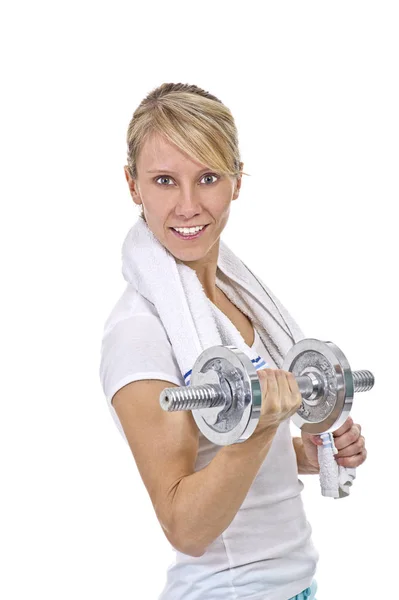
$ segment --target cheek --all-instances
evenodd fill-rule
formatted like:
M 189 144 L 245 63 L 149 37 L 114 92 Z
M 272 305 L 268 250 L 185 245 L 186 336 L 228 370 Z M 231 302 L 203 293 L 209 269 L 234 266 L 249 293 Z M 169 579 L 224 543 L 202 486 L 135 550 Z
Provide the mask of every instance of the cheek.
M 224 214 L 228 214 L 230 209 L 232 195 L 230 195 L 231 190 L 223 188 L 223 189 L 216 190 L 211 194 L 208 193 L 203 200 L 203 205 L 207 207 L 215 213 L 221 216 Z
M 226 202 L 224 205 L 222 213 L 223 217 L 227 220 L 229 216 L 231 208 L 231 201 Z

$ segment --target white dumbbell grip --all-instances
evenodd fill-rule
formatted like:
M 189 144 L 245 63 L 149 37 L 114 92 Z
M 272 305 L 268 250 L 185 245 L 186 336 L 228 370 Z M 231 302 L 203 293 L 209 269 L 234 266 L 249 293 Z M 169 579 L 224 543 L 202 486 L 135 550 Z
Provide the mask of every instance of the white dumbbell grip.
M 324 444 L 318 447 L 318 459 L 320 467 L 320 478 L 321 492 L 323 496 L 332 497 L 338 499 L 349 495 L 349 491 L 353 481 L 356 477 L 356 468 L 348 468 L 338 465 L 334 457 L 338 451 L 334 443 L 333 434 L 330 432 L 319 434 Z

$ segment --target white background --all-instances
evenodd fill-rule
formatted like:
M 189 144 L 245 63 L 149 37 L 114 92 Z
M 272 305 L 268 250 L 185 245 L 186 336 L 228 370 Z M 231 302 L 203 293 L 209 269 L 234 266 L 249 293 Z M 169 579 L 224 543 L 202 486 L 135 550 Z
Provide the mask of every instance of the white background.
M 398 105 L 398 3 L 381 1 L 233 2 L 80 2 L 13 2 L 1 10 L 1 181 L 2 361 L 0 593 L 1 598 L 156 600 L 164 585 L 166 569 L 174 559 L 131 455 L 110 416 L 98 376 L 103 323 L 125 287 L 121 271 L 121 243 L 139 213 L 130 196 L 123 172 L 126 161 L 126 130 L 133 112 L 145 95 L 163 82 L 194 83 L 219 97 L 231 110 L 236 120 L 245 172 L 239 200 L 234 203 L 223 239 L 265 282 L 289 310 L 307 336 L 335 342 L 344 351 L 353 369 L 369 369 L 376 375 L 375 389 L 355 398 L 352 415 L 364 433 L 369 457 L 359 469 L 349 497 L 340 501 L 321 497 L 318 476 L 300 476 L 306 485 L 302 495 L 320 559 L 316 576 L 319 600 L 396 597 L 397 519 L 397 301 Z

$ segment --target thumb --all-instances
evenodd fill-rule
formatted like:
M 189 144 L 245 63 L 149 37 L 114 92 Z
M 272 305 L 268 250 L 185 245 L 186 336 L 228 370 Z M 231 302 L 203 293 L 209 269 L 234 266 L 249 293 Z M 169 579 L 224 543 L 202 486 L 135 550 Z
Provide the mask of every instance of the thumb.
M 308 433 L 302 432 L 302 437 L 305 438 L 310 441 L 315 445 L 321 445 L 323 444 L 322 440 L 319 435 L 310 434 Z
M 319 435 L 312 435 L 312 442 L 316 445 L 323 445 L 323 442 Z

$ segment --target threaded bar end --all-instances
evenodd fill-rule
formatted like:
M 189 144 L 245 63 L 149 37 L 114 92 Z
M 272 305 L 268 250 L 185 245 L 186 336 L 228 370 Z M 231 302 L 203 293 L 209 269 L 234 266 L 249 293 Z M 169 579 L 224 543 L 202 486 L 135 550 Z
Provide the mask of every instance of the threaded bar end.
M 369 371 L 365 370 L 355 371 L 352 373 L 353 377 L 354 389 L 355 392 L 360 392 L 369 391 L 374 385 L 374 378 L 373 374 Z
M 160 396 L 160 403 L 163 410 L 168 411 L 195 410 L 220 406 L 224 406 L 226 402 L 225 395 L 220 385 L 216 384 L 203 384 L 205 385 L 165 388 Z

